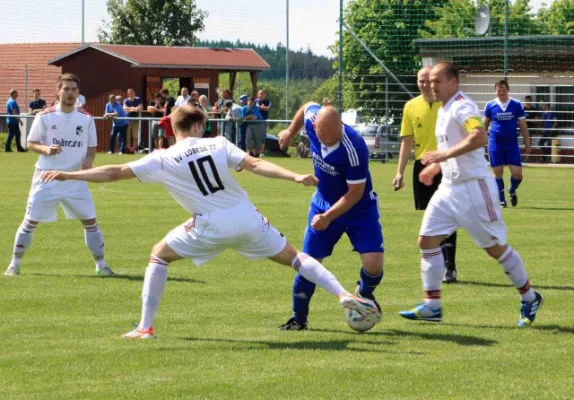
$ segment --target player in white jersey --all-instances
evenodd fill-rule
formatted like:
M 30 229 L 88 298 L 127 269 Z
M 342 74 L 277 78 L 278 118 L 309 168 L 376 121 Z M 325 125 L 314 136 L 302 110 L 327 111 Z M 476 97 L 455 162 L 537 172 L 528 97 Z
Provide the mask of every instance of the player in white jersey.
M 63 74 L 58 81 L 58 90 L 59 104 L 36 115 L 28 139 L 28 149 L 40 154 L 33 178 L 24 219 L 16 234 L 12 260 L 5 273 L 6 276 L 19 275 L 22 258 L 32 241 L 34 232 L 39 222 L 52 222 L 57 220 L 57 207 L 60 203 L 68 219 L 80 219 L 84 227 L 86 243 L 94 258 L 96 266 L 96 275 L 112 277 L 113 273 L 104 260 L 105 249 L 103 235 L 96 222 L 96 212 L 92 198 L 86 183 L 77 181 L 44 183 L 40 180 L 43 171 L 58 169 L 68 171 L 73 171 L 91 168 L 96 154 L 97 137 L 94 119 L 84 111 L 76 108 L 75 103 L 79 93 L 79 79 L 71 74 Z
M 146 271 L 142 295 L 142 318 L 137 328 L 122 336 L 126 338 L 146 339 L 154 337 L 152 325 L 167 279 L 168 263 L 185 258 L 190 258 L 200 267 L 230 247 L 249 259 L 268 258 L 278 263 L 289 266 L 309 280 L 338 297 L 340 302 L 345 308 L 358 310 L 367 320 L 380 319 L 381 314 L 372 300 L 357 298 L 342 288 L 337 279 L 316 260 L 294 248 L 251 204 L 246 193 L 232 176 L 230 170 L 239 167 L 265 177 L 289 180 L 306 185 L 316 185 L 317 179 L 312 175 L 300 175 L 260 159 L 249 156 L 223 137 L 201 139 L 207 118 L 201 109 L 190 106 L 183 106 L 175 109 L 171 115 L 177 143 L 166 150 L 158 150 L 137 161 L 121 165 L 106 166 L 84 171 L 70 172 L 51 171 L 44 174 L 43 181 L 76 179 L 93 182 L 107 182 L 138 177 L 141 182 L 158 183 L 164 186 L 176 201 L 191 214 L 191 218 L 168 233 L 166 237 L 153 247 L 149 264 Z
M 521 315 L 517 326 L 524 327 L 531 325 L 543 301 L 542 296 L 531 288 L 521 257 L 507 243 L 507 231 L 502 215 L 497 186 L 485 160 L 483 148 L 488 139 L 478 108 L 458 87 L 459 81 L 458 71 L 454 65 L 447 63 L 440 63 L 432 69 L 430 76 L 431 86 L 437 100 L 443 104 L 438 114 L 436 129 L 438 151 L 426 153 L 422 161 L 426 166 L 419 176 L 420 182 L 430 186 L 435 175 L 442 171 L 442 182 L 432 198 L 425 212 L 418 242 L 421 252 L 421 273 L 425 298 L 423 303 L 408 311 L 401 311 L 400 315 L 408 319 L 438 322 L 442 320 L 441 282 L 444 274 L 445 262 L 440 246 L 441 242 L 459 228 L 465 229 L 480 247 L 500 263 L 505 273 L 518 290 L 521 298 Z

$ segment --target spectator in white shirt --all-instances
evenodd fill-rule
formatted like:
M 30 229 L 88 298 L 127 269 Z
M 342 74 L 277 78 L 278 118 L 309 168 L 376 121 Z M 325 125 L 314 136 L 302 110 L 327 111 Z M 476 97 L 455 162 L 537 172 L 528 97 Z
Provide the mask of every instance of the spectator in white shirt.
M 181 94 L 177 99 L 175 103 L 175 107 L 177 107 L 187 105 L 191 97 L 189 94 L 189 89 L 185 87 L 184 86 L 181 90 Z

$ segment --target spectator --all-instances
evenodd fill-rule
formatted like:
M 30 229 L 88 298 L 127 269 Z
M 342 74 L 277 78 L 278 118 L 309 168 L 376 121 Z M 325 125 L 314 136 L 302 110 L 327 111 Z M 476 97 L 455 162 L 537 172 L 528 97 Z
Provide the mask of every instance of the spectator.
M 244 94 L 240 96 L 239 101 L 240 99 L 240 104 L 238 104 L 242 107 L 247 106 L 249 98 L 246 94 Z
M 170 115 L 172 111 L 175 106 L 175 99 L 169 95 L 169 90 L 165 88 L 160 92 L 165 101 L 164 116 L 166 116 Z
M 265 122 L 264 125 L 265 134 L 267 131 L 267 121 L 269 117 L 269 111 L 271 107 L 271 101 L 267 98 L 267 94 L 265 90 L 259 90 L 258 94 L 258 98 L 256 100 L 256 104 L 259 108 L 261 114 Z M 259 151 L 262 156 L 265 151 L 265 141 L 264 139 Z
M 170 116 L 165 116 L 160 119 L 159 124 L 160 128 L 164 129 L 166 139 L 167 139 L 168 144 L 167 142 L 168 147 L 172 145 L 175 142 L 174 137 L 175 137 L 171 122 Z
M 198 91 L 193 91 L 189 100 L 188 104 L 193 106 L 200 107 L 201 107 L 200 100 L 200 95 Z
M 165 99 L 162 98 L 161 93 L 157 92 L 154 95 L 154 99 L 150 103 L 147 110 L 150 112 L 152 117 L 161 119 L 164 115 L 163 111 L 165 107 Z M 164 142 L 165 132 L 159 125 L 159 120 L 153 120 L 151 124 L 152 136 L 152 143 L 150 143 L 150 149 L 155 143 L 155 147 L 160 149 L 164 147 Z
M 225 111 L 225 101 L 229 99 L 233 100 L 231 94 L 231 90 L 227 89 L 222 92 L 222 97 L 218 101 L 212 108 L 212 115 L 216 118 L 222 118 Z M 233 129 L 233 125 L 229 122 L 223 122 L 220 126 L 220 131 L 219 129 L 218 134 L 222 132 L 222 134 L 227 135 Z
M 199 97 L 199 108 L 201 108 L 205 113 L 207 117 L 208 118 L 209 118 L 210 113 L 210 109 L 207 97 L 208 96 L 202 95 L 200 96 Z M 203 137 L 212 137 L 212 128 L 211 121 L 207 120 L 206 126 Z M 194 91 L 193 93 L 199 93 Z
M 20 142 L 21 138 L 21 134 L 19 126 L 24 124 L 23 123 L 20 117 L 7 117 L 6 122 L 8 126 L 8 137 L 5 146 L 5 152 L 12 152 L 11 145 L 12 140 L 15 139 L 17 150 L 19 152 L 26 152 L 26 150 L 22 147 Z M 17 101 L 18 95 L 18 91 L 13 88 L 10 92 L 10 97 L 6 104 L 6 114 L 13 115 L 20 115 L 20 110 Z
M 127 92 L 129 97 L 124 100 L 123 105 L 124 111 L 127 111 L 127 116 L 132 118 L 139 117 L 139 113 L 142 111 L 143 107 L 141 100 L 136 94 L 134 90 L 130 88 Z M 127 146 L 130 152 L 136 153 L 139 144 L 138 140 L 138 136 L 140 124 L 140 120 L 130 120 L 128 124 L 127 133 Z
M 540 118 L 539 111 L 540 111 L 538 107 L 532 103 L 532 96 L 526 95 L 524 101 L 523 105 L 524 107 L 526 123 L 530 134 L 531 142 L 533 135 L 540 136 L 539 129 L 539 122 Z
M 538 144 L 541 149 L 543 156 L 542 154 L 541 162 L 545 163 L 551 161 L 547 158 L 549 158 L 551 151 L 551 144 L 552 138 L 556 137 L 556 129 L 558 125 L 557 117 L 555 113 L 551 111 L 550 104 L 544 104 L 543 109 L 544 111 L 542 115 L 542 135 L 539 140 Z
M 116 118 L 125 118 L 127 114 L 126 113 L 121 105 L 121 103 L 117 101 L 117 96 L 113 94 L 109 95 L 109 102 L 106 104 L 104 118 L 113 120 L 113 125 L 112 134 L 110 140 L 110 145 L 108 154 L 115 154 L 115 146 L 116 138 L 118 138 L 120 150 L 119 155 L 125 154 L 126 140 L 126 134 L 129 120 Z
M 41 93 L 40 89 L 34 89 L 33 92 L 34 100 L 29 103 L 29 107 L 28 112 L 33 115 L 35 115 L 46 108 L 47 106 L 46 102 L 44 99 L 40 98 Z
M 243 121 L 240 125 L 240 132 L 239 137 L 242 150 L 246 151 L 246 136 L 247 124 Z M 240 101 L 239 106 L 243 107 L 247 106 L 249 98 L 246 94 L 242 94 L 239 99 Z
M 242 121 L 242 107 L 234 103 L 229 99 L 224 104 L 226 111 L 227 109 L 226 121 L 230 121 L 233 127 L 237 127 L 239 125 L 236 123 Z M 239 131 L 239 136 L 237 142 L 240 148 L 245 151 L 245 135 L 240 134 L 242 133 L 241 128 Z M 226 138 L 230 141 L 235 144 L 236 142 L 236 138 L 232 131 L 230 136 L 226 131 Z
M 333 105 L 331 103 L 331 100 L 328 98 L 324 98 L 322 102 L 323 107 L 329 106 Z
M 181 94 L 177 99 L 175 102 L 175 107 L 183 106 L 188 104 L 191 98 L 189 94 L 189 89 L 185 87 L 184 86 L 181 90 Z
M 255 105 L 255 98 L 249 98 L 248 105 L 242 108 L 242 118 L 246 121 L 258 121 L 256 122 L 251 122 L 247 124 L 246 133 L 246 145 L 249 151 L 249 154 L 254 157 L 263 157 L 264 155 L 258 151 L 262 148 L 262 143 L 264 143 L 266 134 L 264 121 L 258 106 Z
M 83 95 L 79 94 L 76 100 L 76 108 L 79 109 L 85 109 L 86 103 L 86 99 Z

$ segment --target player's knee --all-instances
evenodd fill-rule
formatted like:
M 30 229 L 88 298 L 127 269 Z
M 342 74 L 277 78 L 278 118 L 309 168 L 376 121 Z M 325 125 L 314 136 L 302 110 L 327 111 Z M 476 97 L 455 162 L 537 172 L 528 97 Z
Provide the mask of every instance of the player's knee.
M 39 222 L 37 221 L 32 220 L 28 219 L 24 219 L 24 224 L 25 224 L 36 227 L 37 226 Z
M 91 225 L 96 224 L 96 218 L 91 218 L 93 219 L 86 220 L 82 220 L 82 224 L 85 225 Z
M 440 245 L 446 236 L 419 236 L 418 241 L 419 248 L 422 250 L 434 249 L 435 248 L 440 247 Z
M 495 245 L 485 249 L 488 255 L 497 260 L 503 255 L 507 248 L 507 245 L 503 245 L 495 244 Z

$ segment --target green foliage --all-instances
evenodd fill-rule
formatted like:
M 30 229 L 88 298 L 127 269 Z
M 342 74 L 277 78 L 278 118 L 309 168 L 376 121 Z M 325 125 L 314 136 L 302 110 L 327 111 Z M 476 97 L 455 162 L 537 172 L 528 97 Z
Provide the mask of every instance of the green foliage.
M 544 7 L 539 10 L 538 17 L 542 23 L 543 27 L 543 33 L 553 35 L 574 35 L 574 0 L 555 0 L 550 6 L 549 8 Z
M 204 29 L 204 19 L 208 14 L 204 11 L 198 9 L 195 0 L 107 0 L 107 11 L 111 18 L 110 22 L 104 22 L 98 30 L 98 40 L 103 43 L 137 45 L 193 46 L 197 40 L 196 34 Z
M 280 42 L 274 48 L 267 45 L 258 45 L 247 42 L 218 40 L 220 41 L 198 41 L 196 45 L 200 47 L 223 48 L 250 48 L 255 50 L 270 66 L 270 70 L 264 71 L 260 74 L 260 79 L 284 79 L 286 74 L 286 49 Z M 289 75 L 290 79 L 312 79 L 317 78 L 326 79 L 332 76 L 333 72 L 333 61 L 327 57 L 315 55 L 309 48 L 296 51 L 289 50 Z

